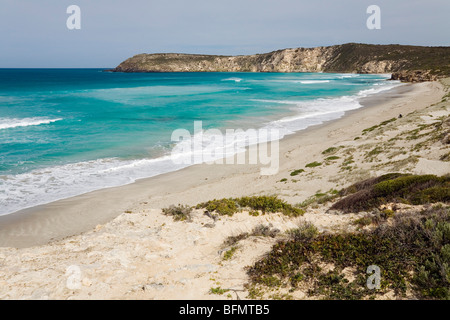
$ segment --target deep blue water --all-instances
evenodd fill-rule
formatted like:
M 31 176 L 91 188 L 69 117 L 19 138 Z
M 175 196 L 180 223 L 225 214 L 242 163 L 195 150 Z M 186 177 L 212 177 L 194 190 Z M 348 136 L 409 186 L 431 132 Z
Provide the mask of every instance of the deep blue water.
M 371 75 L 308 73 L 287 74 L 271 73 L 176 73 L 131 74 L 105 72 L 101 69 L 0 69 L 0 215 L 28 207 L 102 188 L 119 185 L 181 168 L 164 158 L 174 146 L 171 136 L 174 129 L 184 128 L 193 132 L 194 121 L 202 121 L 204 129 L 216 128 L 221 129 L 275 127 L 288 134 L 319 122 L 342 116 L 344 111 L 360 107 L 358 98 L 395 86 L 382 75 Z

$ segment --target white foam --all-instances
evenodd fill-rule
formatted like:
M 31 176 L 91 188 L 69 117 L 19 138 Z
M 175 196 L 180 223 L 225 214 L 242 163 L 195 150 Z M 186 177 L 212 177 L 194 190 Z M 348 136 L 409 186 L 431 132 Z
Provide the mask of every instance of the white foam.
M 356 95 L 359 97 L 366 97 L 370 95 L 379 93 L 385 91 L 390 90 L 400 85 L 404 85 L 399 81 L 390 81 L 388 82 L 383 83 L 379 83 L 373 84 L 377 86 L 376 87 L 364 90 L 362 90 Z
M 313 84 L 328 83 L 332 81 L 332 79 L 312 80 L 306 80 L 286 79 L 265 79 L 263 80 L 253 79 L 251 80 L 245 80 L 248 82 L 265 82 L 284 83 L 303 84 Z
M 337 78 L 342 79 L 351 78 L 355 78 L 361 76 L 358 74 L 336 74 Z
M 19 127 L 35 126 L 45 124 L 49 124 L 58 121 L 63 120 L 62 118 L 52 119 L 35 117 L 33 118 L 24 118 L 20 119 L 14 118 L 0 118 L 0 130 L 3 129 L 7 129 Z
M 329 80 L 306 80 L 302 81 L 299 81 L 299 83 L 304 84 L 313 84 L 328 83 L 331 81 Z
M 356 94 L 351 96 L 344 96 L 337 98 L 331 98 L 327 99 L 321 98 L 309 101 L 283 100 L 254 100 L 269 103 L 286 104 L 293 105 L 292 110 L 296 112 L 295 115 L 283 118 L 272 122 L 266 125 L 267 128 L 279 128 L 282 137 L 316 124 L 320 124 L 324 122 L 342 117 L 346 111 L 354 110 L 362 107 L 360 100 L 368 96 L 392 89 L 397 86 L 402 85 L 400 81 L 390 81 L 388 82 L 382 82 L 376 87 L 360 91 Z
M 243 81 L 243 79 L 235 77 L 231 77 L 231 78 L 224 79 L 221 81 L 233 81 L 238 83 L 242 81 Z
M 362 90 L 356 94 L 351 96 L 343 96 L 336 98 L 322 98 L 309 101 L 285 100 L 250 99 L 251 101 L 292 105 L 292 109 L 297 114 L 267 123 L 261 127 L 269 131 L 272 129 L 278 129 L 277 138 L 281 139 L 285 136 L 313 125 L 320 124 L 324 122 L 342 117 L 346 111 L 357 109 L 363 106 L 358 102 L 363 97 L 383 91 L 388 90 L 398 85 L 398 83 L 387 83 L 375 89 Z M 209 131 L 202 131 L 193 136 L 190 140 L 180 142 L 174 147 L 172 155 L 179 160 L 192 160 L 197 164 L 201 162 L 195 162 L 196 156 L 205 153 L 205 151 L 213 156 L 208 160 L 212 161 L 231 156 L 239 152 L 245 151 L 241 148 L 230 148 L 230 143 L 224 140 L 224 132 L 220 134 L 209 133 Z M 260 136 L 250 139 L 246 132 L 237 132 L 229 138 L 239 147 L 252 145 L 273 140 L 270 136 L 265 140 L 259 140 Z M 197 145 L 197 150 L 192 146 Z
M 182 168 L 186 166 L 176 165 L 167 156 L 155 159 L 123 160 L 115 158 L 102 159 L 50 167 L 42 169 L 37 169 L 23 174 L 0 176 L 0 215 L 5 215 L 23 209 L 67 198 L 96 190 L 129 184 L 141 178 L 150 177 Z

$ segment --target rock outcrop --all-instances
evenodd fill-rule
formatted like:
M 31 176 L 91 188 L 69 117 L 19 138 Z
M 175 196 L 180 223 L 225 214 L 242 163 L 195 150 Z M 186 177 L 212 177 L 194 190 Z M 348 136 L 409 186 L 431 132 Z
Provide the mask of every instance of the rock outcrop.
M 122 62 L 119 66 L 109 71 L 120 72 L 337 72 L 360 73 L 393 73 L 392 79 L 407 81 L 431 81 L 441 77 L 450 76 L 450 47 L 427 47 L 396 45 L 373 45 L 350 43 L 348 44 L 325 47 L 286 49 L 268 53 L 243 56 L 226 56 L 171 53 L 155 54 L 139 54 Z
M 438 76 L 430 73 L 429 71 L 417 70 L 412 70 L 410 71 L 406 71 L 394 72 L 391 77 L 391 80 L 400 80 L 406 82 L 419 82 L 430 81 L 434 81 L 438 79 Z

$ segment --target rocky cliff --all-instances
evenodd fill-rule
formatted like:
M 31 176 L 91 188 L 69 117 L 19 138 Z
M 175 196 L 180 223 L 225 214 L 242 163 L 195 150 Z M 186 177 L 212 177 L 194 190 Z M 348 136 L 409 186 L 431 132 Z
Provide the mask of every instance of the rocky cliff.
M 285 49 L 268 53 L 243 56 L 224 56 L 166 53 L 162 54 L 140 54 L 126 60 L 117 67 L 109 71 L 120 72 L 338 72 L 361 73 L 393 73 L 392 78 L 411 82 L 434 80 L 441 77 L 450 76 L 450 47 L 429 47 L 394 45 L 373 45 L 350 43 L 348 44 L 325 47 Z

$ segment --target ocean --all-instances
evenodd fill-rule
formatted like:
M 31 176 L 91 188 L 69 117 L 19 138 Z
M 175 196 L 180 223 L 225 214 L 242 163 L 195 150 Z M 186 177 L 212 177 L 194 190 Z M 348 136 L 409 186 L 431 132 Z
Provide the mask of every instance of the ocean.
M 105 72 L 101 69 L 0 69 L 0 215 L 9 214 L 22 209 L 104 188 L 129 184 L 139 179 L 181 169 L 187 165 L 174 163 L 169 156 L 178 145 L 171 139 L 173 130 L 184 129 L 194 133 L 194 121 L 202 121 L 202 129 L 246 129 L 276 128 L 284 136 L 317 124 L 343 116 L 345 111 L 361 108 L 360 98 L 399 86 L 399 82 L 387 81 L 389 75 L 336 74 L 324 73 L 139 73 L 134 74 Z

